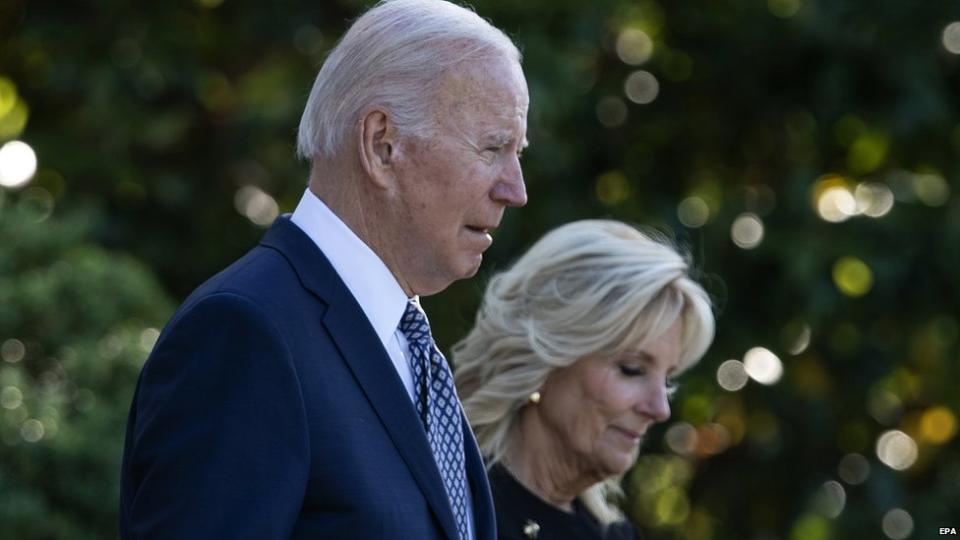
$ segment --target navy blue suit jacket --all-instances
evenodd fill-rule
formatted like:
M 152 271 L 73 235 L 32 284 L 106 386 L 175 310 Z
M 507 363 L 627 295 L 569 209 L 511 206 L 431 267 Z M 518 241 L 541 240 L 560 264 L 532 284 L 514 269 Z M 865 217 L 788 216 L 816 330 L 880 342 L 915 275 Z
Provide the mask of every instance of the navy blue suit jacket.
M 319 249 L 288 217 L 280 217 L 255 249 L 196 290 L 181 306 L 162 333 L 141 374 L 129 416 L 123 460 L 120 529 L 123 539 L 283 539 L 457 539 L 455 521 L 421 422 L 388 355 L 357 302 Z M 464 419 L 467 470 L 478 540 L 495 539 L 494 513 L 485 471 L 472 433 Z

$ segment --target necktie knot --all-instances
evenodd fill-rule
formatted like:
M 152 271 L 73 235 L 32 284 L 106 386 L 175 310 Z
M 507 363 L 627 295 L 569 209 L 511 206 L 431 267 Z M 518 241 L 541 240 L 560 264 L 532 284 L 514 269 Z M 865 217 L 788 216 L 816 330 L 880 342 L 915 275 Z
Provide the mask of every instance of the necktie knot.
M 409 341 L 428 346 L 432 345 L 432 338 L 430 328 L 425 316 L 416 304 L 412 301 L 408 301 L 406 308 L 399 325 L 400 330 Z

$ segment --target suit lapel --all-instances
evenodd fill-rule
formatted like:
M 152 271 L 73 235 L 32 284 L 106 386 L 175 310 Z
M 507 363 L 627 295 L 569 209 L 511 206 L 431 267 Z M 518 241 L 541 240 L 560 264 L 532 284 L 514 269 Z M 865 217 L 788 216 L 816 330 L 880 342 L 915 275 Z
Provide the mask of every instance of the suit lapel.
M 486 470 L 473 433 L 465 415 L 463 415 L 463 425 L 465 452 L 465 460 L 467 476 L 471 487 L 474 515 L 474 522 L 476 534 L 476 540 L 496 540 L 496 534 L 495 525 L 496 521 L 494 508 Z
M 278 250 L 292 263 L 305 287 L 329 304 L 322 321 L 350 370 L 438 518 L 448 538 L 458 538 L 457 527 L 444 486 L 422 425 L 398 375 L 388 355 L 364 313 L 326 258 L 307 235 L 285 217 L 280 217 L 260 243 Z

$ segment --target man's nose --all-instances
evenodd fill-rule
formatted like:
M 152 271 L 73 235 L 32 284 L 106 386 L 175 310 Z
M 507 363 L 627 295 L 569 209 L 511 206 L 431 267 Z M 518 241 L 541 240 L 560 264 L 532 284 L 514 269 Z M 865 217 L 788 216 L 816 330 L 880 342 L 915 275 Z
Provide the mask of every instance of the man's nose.
M 518 207 L 524 206 L 527 202 L 527 195 L 522 171 L 519 161 L 519 157 L 514 156 L 505 168 L 501 177 L 495 185 L 491 193 L 491 198 L 495 201 L 507 206 Z

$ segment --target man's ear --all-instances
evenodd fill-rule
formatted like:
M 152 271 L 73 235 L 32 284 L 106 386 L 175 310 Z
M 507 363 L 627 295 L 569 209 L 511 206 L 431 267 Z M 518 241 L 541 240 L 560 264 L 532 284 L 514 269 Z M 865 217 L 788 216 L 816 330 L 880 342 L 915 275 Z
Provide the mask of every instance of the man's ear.
M 387 112 L 380 108 L 374 108 L 365 112 L 360 119 L 359 134 L 359 155 L 362 166 L 368 177 L 381 187 L 387 187 L 392 180 L 394 160 L 396 149 L 396 127 Z

